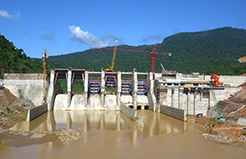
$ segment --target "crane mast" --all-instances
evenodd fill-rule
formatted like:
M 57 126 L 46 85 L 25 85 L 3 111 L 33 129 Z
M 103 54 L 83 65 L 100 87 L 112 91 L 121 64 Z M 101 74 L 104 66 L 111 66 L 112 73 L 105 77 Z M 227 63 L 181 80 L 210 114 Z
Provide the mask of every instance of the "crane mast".
M 111 67 L 105 69 L 106 72 L 114 72 L 114 70 L 115 59 L 117 47 L 118 38 L 116 38 L 115 43 L 114 51 L 113 56 Z
M 47 62 L 48 56 L 46 54 L 46 48 L 45 51 L 41 54 L 43 54 L 43 59 L 42 57 L 43 63 L 43 104 L 46 103 L 46 87 L 47 73 Z

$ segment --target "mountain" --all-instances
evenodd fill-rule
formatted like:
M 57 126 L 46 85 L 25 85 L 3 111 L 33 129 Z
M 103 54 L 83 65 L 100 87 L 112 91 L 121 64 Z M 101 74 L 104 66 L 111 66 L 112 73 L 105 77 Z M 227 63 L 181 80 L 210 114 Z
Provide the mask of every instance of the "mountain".
M 179 33 L 165 38 L 162 43 L 158 44 L 157 52 L 171 52 L 173 56 L 160 55 L 156 55 L 156 59 L 158 58 L 167 70 L 175 70 L 182 73 L 200 72 L 203 73 L 207 70 L 219 67 L 226 67 L 226 66 L 238 64 L 237 59 L 246 55 L 246 30 L 228 27 L 198 32 Z M 65 67 L 81 68 L 98 71 L 103 67 L 105 68 L 107 64 L 111 65 L 112 55 L 113 57 L 113 51 L 99 50 L 91 49 L 82 52 L 78 52 L 59 56 L 51 56 L 48 61 L 48 64 Z M 130 71 L 135 67 L 139 71 L 147 72 L 151 70 L 151 59 L 150 54 L 116 51 L 115 70 Z M 152 51 L 153 47 L 150 45 L 134 46 L 121 45 L 116 48 L 124 49 Z M 158 61 L 156 60 L 155 67 L 156 72 L 161 72 L 161 68 Z
M 177 33 L 177 34 L 167 37 L 158 45 L 157 50 L 159 52 L 171 52 L 173 56 L 160 55 L 156 55 L 155 70 L 157 72 L 161 72 L 161 68 L 159 64 L 158 59 L 163 64 L 166 70 L 175 70 L 181 73 L 193 73 L 191 72 L 226 74 L 242 74 L 246 72 L 246 64 L 240 64 L 237 59 L 246 55 L 246 30 L 228 27 L 198 32 Z M 50 56 L 48 60 L 49 69 L 51 68 L 66 68 L 70 67 L 75 68 L 82 68 L 89 70 L 100 71 L 100 69 L 107 66 L 107 64 L 111 65 L 113 55 L 113 51 L 90 49 L 85 51 L 56 56 Z M 33 60 L 24 53 L 22 49 L 18 49 L 2 35 L 0 35 L 0 79 L 5 72 L 27 72 L 33 73 L 38 72 L 42 73 L 42 63 L 41 59 L 37 60 L 38 59 Z M 142 72 L 147 72 L 151 71 L 151 58 L 150 54 L 131 52 L 116 51 L 115 70 L 128 71 L 132 71 L 133 68 L 137 68 L 137 71 Z M 154 45 L 147 45 L 135 46 L 121 45 L 116 48 L 122 49 L 135 50 L 152 51 Z
M 221 66 L 227 66 L 235 64 L 238 64 L 237 59 L 241 57 L 246 55 L 246 30 L 233 28 L 229 27 L 224 27 L 226 28 L 222 28 L 206 31 L 190 33 L 181 33 L 165 38 L 159 46 L 160 50 L 164 50 L 172 52 L 173 54 L 169 61 L 166 62 L 167 66 L 171 66 L 172 68 L 176 69 L 180 72 L 199 72 Z
M 22 49 L 17 49 L 13 44 L 13 43 L 8 41 L 4 36 L 0 34 L 0 78 L 2 78 L 4 73 L 33 73 L 37 72 L 41 73 L 42 71 L 42 63 L 37 60 L 31 60 L 30 57 L 26 56 Z

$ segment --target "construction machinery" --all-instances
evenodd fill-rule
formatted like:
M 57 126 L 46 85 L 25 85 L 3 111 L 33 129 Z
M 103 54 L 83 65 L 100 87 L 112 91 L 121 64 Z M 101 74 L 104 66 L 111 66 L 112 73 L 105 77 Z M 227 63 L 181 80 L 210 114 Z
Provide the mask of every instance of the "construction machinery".
M 115 46 L 114 50 L 117 51 L 115 50 L 119 51 L 132 52 L 146 53 L 151 54 L 151 72 L 153 73 L 153 77 L 154 79 L 155 65 L 155 56 L 156 54 L 167 55 L 171 56 L 173 54 L 171 53 L 158 53 L 157 50 L 157 45 L 154 45 L 154 47 L 152 51 L 153 52 L 148 51 L 134 50 L 121 49 L 117 49 Z M 114 49 L 109 47 L 107 48 L 95 48 L 98 49 L 108 50 L 112 50 Z M 112 65 L 113 63 L 114 61 L 112 61 Z M 114 58 L 112 59 L 114 60 Z
M 107 65 L 107 68 L 104 70 L 107 72 L 114 72 L 114 66 L 116 53 L 117 47 L 118 37 L 117 39 L 116 37 L 114 50 L 112 62 L 111 66 Z
M 217 74 L 212 74 L 210 80 L 211 78 L 211 82 L 214 88 L 215 87 L 219 87 L 220 82 L 219 84 L 219 78 Z
M 43 104 L 47 103 L 46 102 L 46 86 L 47 72 L 47 62 L 48 56 L 46 54 L 46 48 L 45 51 L 41 54 L 43 54 L 43 59 L 42 57 L 43 63 Z
M 161 63 L 159 59 L 158 58 L 159 63 L 162 68 L 162 72 L 164 73 L 167 72 L 164 67 L 162 63 Z

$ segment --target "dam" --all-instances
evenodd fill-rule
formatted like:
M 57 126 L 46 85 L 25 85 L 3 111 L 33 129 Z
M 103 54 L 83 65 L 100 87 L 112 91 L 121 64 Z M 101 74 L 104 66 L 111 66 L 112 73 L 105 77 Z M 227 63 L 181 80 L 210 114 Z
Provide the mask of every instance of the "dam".
M 210 75 L 201 75 L 194 73 L 189 75 L 179 73 L 170 75 L 166 74 L 155 73 L 153 77 L 153 72 L 137 72 L 136 68 L 129 72 L 107 72 L 103 69 L 99 72 L 93 72 L 82 69 L 77 69 L 69 68 L 67 69 L 57 69 L 51 70 L 49 77 L 46 82 L 46 86 L 47 93 L 46 98 L 46 102 L 44 105 L 42 100 L 43 80 L 42 74 L 21 74 L 5 73 L 3 82 L 5 87 L 9 89 L 15 96 L 29 100 L 39 107 L 34 110 L 30 110 L 29 117 L 27 117 L 27 121 L 31 121 L 40 115 L 48 111 L 54 111 L 61 110 L 66 111 L 79 110 L 83 111 L 92 110 L 102 110 L 121 111 L 133 120 L 137 120 L 136 109 L 146 109 L 171 116 L 184 121 L 186 120 L 186 115 L 189 114 L 195 115 L 201 113 L 207 116 L 207 111 L 214 106 L 218 101 L 226 99 L 232 94 L 240 90 L 238 86 L 246 80 L 246 76 L 220 76 L 220 87 L 212 87 L 211 82 Z M 57 94 L 56 89 L 56 84 L 59 79 L 66 79 L 67 87 L 67 94 Z M 81 94 L 73 94 L 72 89 L 72 85 L 75 80 L 83 80 L 84 92 Z M 106 87 L 115 87 L 115 91 L 110 94 L 106 93 Z

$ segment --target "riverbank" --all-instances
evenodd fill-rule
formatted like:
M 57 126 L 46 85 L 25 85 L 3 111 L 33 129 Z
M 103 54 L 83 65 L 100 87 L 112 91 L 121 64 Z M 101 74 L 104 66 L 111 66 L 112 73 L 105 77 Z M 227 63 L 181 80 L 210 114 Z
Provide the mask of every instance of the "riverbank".
M 213 142 L 220 143 L 235 143 L 237 142 L 246 143 L 246 127 L 244 127 L 238 124 L 226 121 L 223 121 L 218 119 L 210 118 L 206 116 L 199 117 L 199 116 L 192 115 L 187 117 L 188 121 L 189 122 L 190 122 L 204 126 L 207 129 L 203 132 L 203 136 L 207 139 Z
M 0 89 L 0 128 L 4 129 L 8 129 L 15 125 L 16 123 L 25 121 L 27 115 L 28 109 L 34 108 L 36 106 L 28 100 L 20 99 L 15 96 L 6 88 L 3 89 Z

